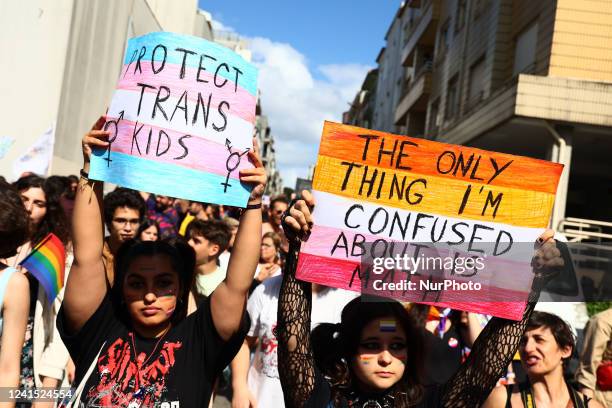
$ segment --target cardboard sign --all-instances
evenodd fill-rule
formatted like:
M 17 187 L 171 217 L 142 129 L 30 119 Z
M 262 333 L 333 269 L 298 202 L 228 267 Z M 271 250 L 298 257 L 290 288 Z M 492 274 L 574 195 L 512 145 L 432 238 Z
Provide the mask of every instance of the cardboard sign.
M 520 320 L 533 277 L 530 263 L 534 252 L 534 242 L 547 226 L 563 165 L 545 161 L 396 135 L 329 122 L 325 122 L 313 184 L 316 206 L 313 214 L 315 225 L 309 238 L 302 246 L 298 264 L 297 277 L 306 281 L 410 301 L 417 301 Z M 477 265 L 459 265 L 459 258 L 479 260 Z M 389 265 L 382 265 L 387 257 L 411 265 L 398 267 L 398 262 L 386 261 Z M 435 267 L 424 265 L 431 260 Z
M 229 48 L 195 37 L 158 32 L 129 40 L 118 84 L 103 129 L 111 131 L 110 148 L 95 151 L 91 163 L 91 178 L 106 181 L 138 190 L 198 201 L 245 207 L 249 196 L 249 188 L 240 184 L 238 177 L 240 169 L 253 167 L 246 155 L 252 144 L 257 94 L 257 69 Z

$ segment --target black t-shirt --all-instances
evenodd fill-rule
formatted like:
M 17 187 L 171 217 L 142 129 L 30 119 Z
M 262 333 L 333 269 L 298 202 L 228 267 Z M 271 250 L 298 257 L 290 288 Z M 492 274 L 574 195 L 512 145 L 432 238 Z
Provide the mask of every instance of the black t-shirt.
M 342 399 L 339 405 L 333 405 L 331 402 L 331 387 L 329 383 L 318 369 L 315 368 L 315 381 L 314 388 L 309 398 L 304 405 L 304 408 L 348 408 L 352 406 L 346 399 Z M 432 385 L 424 387 L 424 394 L 422 400 L 415 405 L 414 408 L 437 408 L 441 407 L 441 388 L 437 385 Z M 361 403 L 366 403 L 364 399 Z
M 247 313 L 238 333 L 226 342 L 219 337 L 212 320 L 209 298 L 201 302 L 197 311 L 172 328 L 160 339 L 150 339 L 142 338 L 118 319 L 108 295 L 96 311 L 77 334 L 69 335 L 65 329 L 63 307 L 58 314 L 58 330 L 76 366 L 75 385 L 80 383 L 96 355 L 102 347 L 96 366 L 86 384 L 81 397 L 81 406 L 104 407 L 150 407 L 169 408 L 204 407 L 208 405 L 216 377 L 229 363 L 240 348 L 250 324 Z
M 435 384 L 444 384 L 448 382 L 453 375 L 457 372 L 461 365 L 463 342 L 453 325 L 444 335 L 442 339 L 426 330 L 423 330 L 427 351 L 425 354 L 425 369 L 424 384 L 428 385 Z

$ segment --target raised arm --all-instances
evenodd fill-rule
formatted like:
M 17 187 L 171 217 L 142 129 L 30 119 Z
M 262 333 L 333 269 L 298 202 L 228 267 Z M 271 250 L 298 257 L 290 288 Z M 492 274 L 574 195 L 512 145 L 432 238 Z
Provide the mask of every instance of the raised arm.
M 2 330 L 2 336 L 0 336 L 0 387 L 7 389 L 15 389 L 19 387 L 20 373 L 20 360 L 27 324 L 30 300 L 28 280 L 21 272 L 14 272 L 8 281 L 2 306 L 3 325 Z M 10 408 L 15 406 L 15 402 L 8 401 L 0 401 L 0 408 Z
M 542 289 L 554 274 L 554 270 L 563 265 L 563 259 L 552 238 L 553 232 L 549 229 L 540 238 L 542 242 L 539 247 L 534 258 L 534 270 L 536 274 L 528 300 L 527 306 L 520 321 L 515 321 L 498 318 L 493 318 L 482 331 L 475 342 L 466 361 L 447 383 L 442 396 L 442 406 L 450 408 L 474 407 L 479 406 L 485 401 L 508 366 L 517 350 L 527 323 L 534 309 Z
M 99 306 L 107 291 L 107 284 L 102 255 L 104 234 L 102 204 L 102 183 L 81 177 L 77 189 L 73 213 L 73 241 L 74 259 L 66 285 L 63 307 L 68 329 L 72 332 L 78 331 L 92 315 Z M 84 161 L 83 166 L 84 172 L 89 173 L 90 157 L 94 147 L 107 147 L 109 132 L 101 130 L 105 122 L 104 117 L 100 117 L 89 132 L 83 137 L 82 144 Z
M 285 218 L 283 227 L 290 244 L 283 272 L 283 279 L 279 296 L 276 335 L 278 342 L 278 366 L 286 407 L 291 408 L 302 408 L 311 395 L 315 385 L 315 365 L 311 348 L 310 339 L 311 309 L 311 284 L 297 280 L 295 276 L 300 245 L 300 241 L 295 237 L 296 233 L 307 234 L 312 226 L 308 204 L 311 208 L 314 203 L 312 197 L 307 191 L 303 194 L 305 201 L 299 200 L 289 211 L 289 216 Z
M 229 339 L 232 335 L 238 331 L 245 312 L 248 292 L 258 263 L 261 243 L 262 212 L 260 208 L 246 209 L 241 216 L 240 221 L 228 267 L 226 278 L 214 291 L 211 296 L 211 308 L 212 318 L 216 329 L 220 336 L 225 340 Z M 249 152 L 249 158 L 256 167 L 252 169 L 241 170 L 240 175 L 241 182 L 252 184 L 253 188 L 248 202 L 248 206 L 261 206 L 261 198 L 265 189 L 266 181 L 266 173 L 259 156 L 259 151 L 255 137 L 253 141 L 254 150 Z

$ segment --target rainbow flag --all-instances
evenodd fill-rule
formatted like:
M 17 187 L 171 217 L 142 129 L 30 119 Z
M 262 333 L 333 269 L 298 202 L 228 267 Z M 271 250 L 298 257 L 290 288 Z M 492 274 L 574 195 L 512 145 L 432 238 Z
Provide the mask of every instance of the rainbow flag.
M 53 302 L 64 285 L 65 263 L 65 249 L 60 239 L 52 233 L 44 238 L 20 264 L 32 274 L 39 282 L 43 286 L 50 304 Z

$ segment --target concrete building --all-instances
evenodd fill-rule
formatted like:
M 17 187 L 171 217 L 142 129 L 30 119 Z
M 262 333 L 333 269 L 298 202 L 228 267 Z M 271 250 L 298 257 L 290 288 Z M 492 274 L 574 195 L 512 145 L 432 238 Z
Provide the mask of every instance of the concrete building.
M 378 69 L 372 69 L 367 73 L 360 90 L 357 93 L 348 111 L 343 113 L 343 123 L 368 128 L 372 127 L 376 100 L 376 88 L 378 77 Z
M 275 154 L 274 138 L 272 135 L 267 116 L 261 114 L 261 108 L 260 101 L 258 101 L 257 110 L 256 134 L 260 148 L 261 158 L 268 176 L 268 181 L 265 194 L 272 196 L 282 194 L 283 190 L 282 180 L 279 170 L 278 172 Z
M 265 194 L 272 196 L 277 195 L 282 193 L 282 179 L 278 170 L 275 155 L 274 138 L 269 125 L 267 116 L 262 112 L 261 97 L 259 94 L 256 109 L 256 118 L 255 133 L 259 144 L 261 157 L 268 176 L 268 181 Z M 250 62 L 252 57 L 248 42 L 238 34 L 232 31 L 214 30 L 214 41 L 232 50 Z
M 376 88 L 376 104 L 373 111 L 373 128 L 378 130 L 390 132 L 395 131 L 394 118 L 394 107 L 398 104 L 401 94 L 401 84 L 405 76 L 406 68 L 402 65 L 400 60 L 403 42 L 403 25 L 404 13 L 407 8 L 405 2 L 402 3 L 395 15 L 385 36 L 386 46 L 381 49 L 379 53 L 376 61 L 378 65 L 378 74 Z
M 583 1 L 561 0 L 541 2 L 522 0 L 412 0 L 400 6 L 387 35 L 387 46 L 378 57 L 379 72 L 374 128 L 419 137 L 560 162 L 566 165 L 558 189 L 551 225 L 574 240 L 593 239 L 612 239 L 612 162 L 609 158 L 612 148 L 612 1 Z M 394 89 L 402 91 L 400 98 L 390 89 L 401 66 L 404 76 Z M 401 50 L 394 46 L 393 39 L 400 34 Z M 391 127 L 387 121 L 390 114 L 394 119 Z
M 0 103 L 4 119 L 0 123 L 0 135 L 15 138 L 14 143 L 0 162 L 0 174 L 12 179 L 12 162 L 23 154 L 52 123 L 56 122 L 55 143 L 51 171 L 56 174 L 77 174 L 82 162 L 80 139 L 98 117 L 105 112 L 110 102 L 122 64 L 123 54 L 128 38 L 162 30 L 186 34 L 194 34 L 211 39 L 210 17 L 197 11 L 197 0 L 52 0 L 32 1 L 7 1 L 0 3 L 0 52 L 5 56 L 0 67 L 0 73 L 4 79 L 0 85 L 0 92 L 6 96 Z

